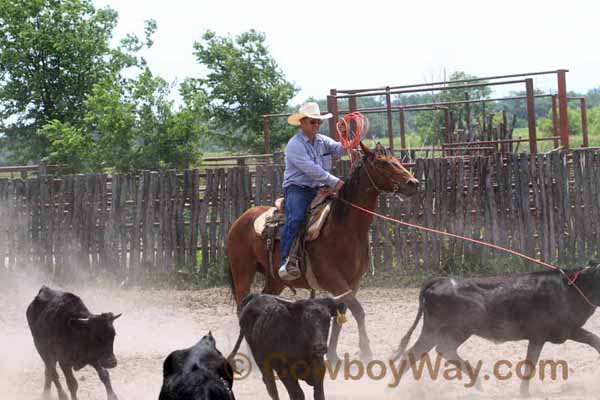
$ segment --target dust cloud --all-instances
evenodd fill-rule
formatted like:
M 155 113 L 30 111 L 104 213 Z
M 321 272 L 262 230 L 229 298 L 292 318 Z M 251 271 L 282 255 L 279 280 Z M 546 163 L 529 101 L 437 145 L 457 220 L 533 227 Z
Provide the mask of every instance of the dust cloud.
M 124 314 L 116 323 L 115 353 L 120 364 L 110 371 L 113 386 L 120 400 L 138 400 L 157 399 L 162 382 L 162 362 L 171 351 L 191 346 L 211 329 L 220 351 L 228 355 L 238 335 L 236 314 L 227 289 L 221 288 L 198 290 L 149 290 L 57 285 L 30 267 L 27 273 L 2 272 L 0 289 L 0 398 L 10 400 L 36 400 L 41 398 L 43 379 L 43 364 L 34 347 L 25 317 L 26 308 L 42 284 L 72 292 L 80 296 L 91 311 L 97 313 L 110 311 Z M 519 380 L 515 378 L 504 381 L 492 379 L 483 382 L 483 393 L 464 387 L 465 381 L 424 378 L 416 380 L 409 375 L 404 377 L 396 388 L 388 385 L 393 379 L 390 371 L 380 379 L 372 379 L 365 375 L 359 380 L 345 375 L 343 368 L 335 379 L 326 378 L 325 387 L 327 399 L 507 399 L 518 399 Z M 364 289 L 358 293 L 367 314 L 367 326 L 375 359 L 385 362 L 413 321 L 417 310 L 417 289 Z M 570 371 L 568 380 L 532 381 L 532 399 L 595 399 L 600 388 L 596 378 L 598 371 L 598 354 L 589 346 L 572 342 L 561 345 L 545 345 L 541 359 L 566 359 Z M 521 361 L 525 355 L 527 342 L 516 342 L 497 345 L 472 337 L 459 350 L 464 358 L 473 362 L 482 360 L 482 373 L 491 373 L 493 362 L 500 360 Z M 79 398 L 83 400 L 106 399 L 104 388 L 92 368 L 86 367 L 75 373 L 79 383 Z M 259 374 L 254 368 L 249 377 L 233 383 L 237 399 L 269 399 Z M 350 317 L 342 332 L 338 352 L 342 358 L 346 352 L 354 360 L 358 349 L 358 332 L 354 320 Z M 600 333 L 600 316 L 594 315 L 585 328 Z M 279 396 L 287 398 L 286 388 L 278 381 Z M 307 398 L 312 398 L 312 388 L 302 383 Z M 412 338 L 413 343 L 420 331 L 418 327 Z M 58 399 L 54 387 L 51 398 Z M 59 369 L 60 379 L 64 386 L 64 377 Z M 240 351 L 248 352 L 244 343 Z

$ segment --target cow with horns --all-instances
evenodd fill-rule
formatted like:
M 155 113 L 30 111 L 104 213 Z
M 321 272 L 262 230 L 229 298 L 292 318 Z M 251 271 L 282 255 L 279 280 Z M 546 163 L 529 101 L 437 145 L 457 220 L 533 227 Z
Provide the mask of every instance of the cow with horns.
M 115 334 L 113 323 L 121 314 L 116 315 L 112 313 L 92 314 L 79 297 L 71 293 L 52 289 L 43 286 L 28 307 L 26 313 L 27 319 L 33 338 L 35 346 L 45 365 L 45 372 L 44 395 L 48 396 L 53 382 L 56 387 L 60 400 L 67 400 L 68 398 L 60 383 L 56 367 L 57 361 L 63 371 L 72 400 L 77 400 L 78 383 L 73 374 L 73 369 L 76 371 L 90 364 L 97 372 L 106 389 L 108 400 L 118 400 L 113 390 L 107 369 L 116 367 L 117 361 L 113 352 L 113 346 Z

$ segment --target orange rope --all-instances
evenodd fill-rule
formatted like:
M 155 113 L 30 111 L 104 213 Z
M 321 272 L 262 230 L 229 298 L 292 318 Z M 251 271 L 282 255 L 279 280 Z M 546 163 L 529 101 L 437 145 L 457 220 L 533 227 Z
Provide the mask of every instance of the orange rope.
M 353 207 L 364 212 L 399 224 L 418 229 L 433 233 L 447 236 L 459 239 L 478 244 L 509 253 L 523 258 L 534 263 L 541 265 L 549 269 L 560 271 L 567 280 L 568 286 L 573 286 L 590 306 L 594 307 L 598 307 L 597 305 L 593 304 L 579 287 L 574 283 L 582 271 L 577 272 L 571 280 L 562 269 L 550 264 L 507 248 L 475 239 L 469 238 L 455 234 L 409 223 L 380 214 L 364 208 L 346 200 L 339 198 L 340 200 Z
M 353 149 L 357 148 L 360 142 L 367 134 L 369 126 L 369 121 L 361 112 L 351 112 L 338 121 L 336 125 L 336 129 L 342 145 L 347 151 L 351 162 L 351 166 L 354 166 L 356 155 L 352 153 Z M 352 131 L 350 121 L 354 121 L 355 131 Z

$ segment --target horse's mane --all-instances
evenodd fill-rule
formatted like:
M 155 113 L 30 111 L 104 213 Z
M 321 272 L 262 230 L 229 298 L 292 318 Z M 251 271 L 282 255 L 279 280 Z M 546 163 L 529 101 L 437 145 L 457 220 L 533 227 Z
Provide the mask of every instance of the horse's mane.
M 342 199 L 351 202 L 355 200 L 359 190 L 359 181 L 360 171 L 366 159 L 366 155 L 357 161 L 349 176 L 344 178 L 344 184 L 338 196 Z M 332 203 L 331 215 L 334 220 L 339 220 L 345 217 L 349 207 L 346 203 L 338 198 L 335 198 Z

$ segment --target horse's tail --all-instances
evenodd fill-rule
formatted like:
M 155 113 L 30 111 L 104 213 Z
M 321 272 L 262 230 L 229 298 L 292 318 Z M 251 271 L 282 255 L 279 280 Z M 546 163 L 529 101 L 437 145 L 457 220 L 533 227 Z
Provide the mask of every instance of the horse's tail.
M 425 283 L 422 287 L 419 294 L 419 305 L 417 315 L 413 324 L 405 335 L 402 339 L 392 358 L 393 361 L 395 361 L 404 355 L 407 346 L 411 336 L 423 314 L 424 300 L 424 294 L 425 290 L 429 288 L 437 280 L 431 280 Z
M 231 263 L 228 258 L 226 269 L 227 269 L 226 278 L 230 291 L 230 302 L 235 300 L 235 287 L 233 275 L 231 268 Z

